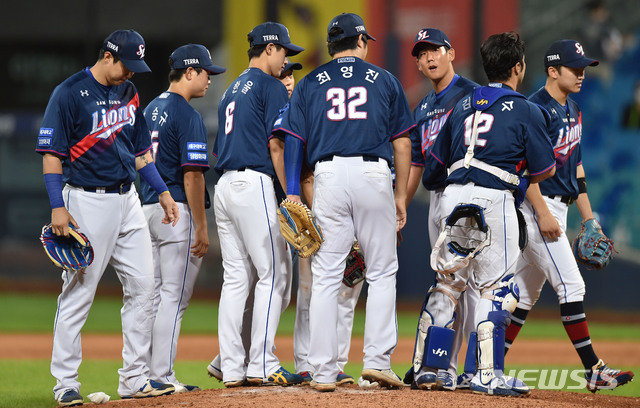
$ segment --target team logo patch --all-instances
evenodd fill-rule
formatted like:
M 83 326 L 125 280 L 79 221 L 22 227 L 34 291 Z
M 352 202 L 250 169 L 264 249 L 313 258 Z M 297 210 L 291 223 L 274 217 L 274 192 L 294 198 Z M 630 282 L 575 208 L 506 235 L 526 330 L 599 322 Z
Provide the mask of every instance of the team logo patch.
M 52 142 L 52 138 L 50 137 L 38 137 L 38 146 L 41 147 L 46 147 L 51 146 Z
M 485 99 L 481 99 L 481 100 L 476 101 L 476 104 L 482 106 L 482 105 L 486 105 L 488 102 L 489 101 Z
M 206 143 L 196 142 L 188 142 L 187 145 L 187 150 L 206 151 L 207 151 L 207 145 Z
M 188 152 L 188 159 L 191 160 L 198 161 L 202 161 L 207 159 L 207 154 L 205 153 Z
M 46 136 L 50 137 L 53 136 L 54 129 L 52 128 L 40 128 L 39 135 L 40 136 Z

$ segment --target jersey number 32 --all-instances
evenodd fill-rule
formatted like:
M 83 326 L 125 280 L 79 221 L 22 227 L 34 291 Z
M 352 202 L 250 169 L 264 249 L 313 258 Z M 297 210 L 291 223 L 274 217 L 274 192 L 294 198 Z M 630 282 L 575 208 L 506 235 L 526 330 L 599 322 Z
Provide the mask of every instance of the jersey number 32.
M 327 111 L 327 118 L 332 121 L 341 121 L 345 119 L 354 120 L 363 119 L 367 119 L 367 112 L 357 110 L 358 107 L 364 105 L 367 101 L 367 88 L 360 86 L 355 86 L 346 90 L 342 88 L 334 87 L 327 89 L 326 96 L 326 100 L 332 102 L 332 108 Z

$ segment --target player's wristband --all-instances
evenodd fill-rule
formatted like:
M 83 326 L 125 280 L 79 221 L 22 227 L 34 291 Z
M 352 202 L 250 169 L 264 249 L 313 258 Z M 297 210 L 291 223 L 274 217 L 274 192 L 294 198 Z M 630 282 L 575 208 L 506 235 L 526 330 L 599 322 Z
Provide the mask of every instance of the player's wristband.
M 300 176 L 303 162 L 304 142 L 300 139 L 294 136 L 288 134 L 285 138 L 284 160 L 285 162 L 285 173 L 287 184 L 287 195 L 300 195 Z
M 163 180 L 156 168 L 155 163 L 150 163 L 138 170 L 139 174 L 143 177 L 158 194 L 168 191 L 168 188 L 166 184 Z
M 44 175 L 45 185 L 49 196 L 50 204 L 52 209 L 63 207 L 65 206 L 62 193 L 62 174 L 56 173 L 46 173 Z
M 579 177 L 581 178 L 577 178 L 578 191 L 580 193 L 578 194 L 587 193 L 587 187 L 586 178 L 584 177 Z

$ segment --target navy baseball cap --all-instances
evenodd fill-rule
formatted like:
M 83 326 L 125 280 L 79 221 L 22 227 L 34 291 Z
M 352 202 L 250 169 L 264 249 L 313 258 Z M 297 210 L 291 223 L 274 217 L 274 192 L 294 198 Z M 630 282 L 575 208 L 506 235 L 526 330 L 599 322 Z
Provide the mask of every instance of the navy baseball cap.
M 109 35 L 104 41 L 102 49 L 109 52 L 120 60 L 129 71 L 136 73 L 147 72 L 151 72 L 151 70 L 144 60 L 145 52 L 145 42 L 142 36 L 134 30 L 116 30 Z
M 287 55 L 291 56 L 296 55 L 302 51 L 304 51 L 304 48 L 294 44 L 291 42 L 288 30 L 283 24 L 272 22 L 266 22 L 255 27 L 248 35 L 250 46 L 259 45 L 263 45 L 271 43 L 280 45 L 287 49 L 288 51 Z
M 302 64 L 295 62 L 290 62 L 286 64 L 282 72 L 284 73 L 285 72 L 291 70 L 291 71 L 296 70 L 300 70 L 303 68 Z
M 416 35 L 413 48 L 411 54 L 416 57 L 418 56 L 419 45 L 424 43 L 431 44 L 438 46 L 444 46 L 448 48 L 448 49 L 452 48 L 450 41 L 446 34 L 440 30 L 433 28 L 422 28 Z
M 585 57 L 582 45 L 576 41 L 564 39 L 555 42 L 549 47 L 545 54 L 545 68 L 560 65 L 575 68 L 583 68 L 589 66 L 597 66 L 600 61 Z
M 170 57 L 172 69 L 185 69 L 189 67 L 202 68 L 211 74 L 220 74 L 226 71 L 226 68 L 219 66 L 213 64 L 211 58 L 209 50 L 205 46 L 198 44 L 188 44 L 180 47 L 173 51 Z
M 327 42 L 333 42 L 344 38 L 357 36 L 361 34 L 374 41 L 377 40 L 367 32 L 363 19 L 356 14 L 350 13 L 342 13 L 332 19 L 328 26 L 327 33 Z M 333 27 L 340 27 L 343 31 L 342 33 L 332 36 L 329 33 Z

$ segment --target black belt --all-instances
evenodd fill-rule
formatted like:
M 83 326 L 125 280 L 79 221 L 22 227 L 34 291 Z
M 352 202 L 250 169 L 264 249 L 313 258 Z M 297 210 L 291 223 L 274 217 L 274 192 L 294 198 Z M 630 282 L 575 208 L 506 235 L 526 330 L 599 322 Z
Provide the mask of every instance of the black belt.
M 573 197 L 566 195 L 548 195 L 548 197 L 552 199 L 557 200 L 567 205 L 571 205 L 575 200 L 574 201 Z
M 130 191 L 132 183 L 126 183 L 117 185 L 104 187 L 95 187 L 79 186 L 71 184 L 70 185 L 77 188 L 84 190 L 85 192 L 104 193 L 113 193 L 124 194 Z
M 378 162 L 380 158 L 376 156 L 364 155 L 362 156 L 361 156 L 363 161 L 368 162 Z M 321 162 L 332 161 L 335 156 L 336 155 L 331 155 L 323 158 L 317 161 L 319 163 Z M 354 156 L 357 157 L 361 157 L 359 156 Z

